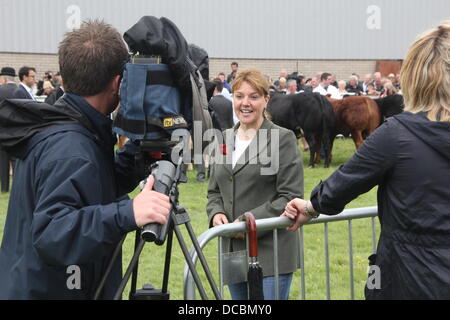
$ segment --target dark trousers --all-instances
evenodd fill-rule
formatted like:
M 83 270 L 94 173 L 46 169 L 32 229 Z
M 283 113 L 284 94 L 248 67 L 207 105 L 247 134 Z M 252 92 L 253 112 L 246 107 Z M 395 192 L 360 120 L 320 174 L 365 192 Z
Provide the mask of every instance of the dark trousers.
M 0 178 L 1 192 L 6 193 L 4 192 L 9 192 L 9 187 L 10 167 L 10 158 L 8 154 L 3 150 L 0 147 Z

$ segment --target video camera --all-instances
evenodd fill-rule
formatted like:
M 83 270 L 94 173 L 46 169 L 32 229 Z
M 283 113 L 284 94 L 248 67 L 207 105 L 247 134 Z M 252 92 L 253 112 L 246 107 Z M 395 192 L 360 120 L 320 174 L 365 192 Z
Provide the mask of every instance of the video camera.
M 188 148 L 189 138 L 194 134 L 199 135 L 212 127 L 212 123 L 207 107 L 207 101 L 206 86 L 199 69 L 205 70 L 205 66 L 199 67 L 192 61 L 192 50 L 176 26 L 168 19 L 145 16 L 124 34 L 124 39 L 127 43 L 131 52 L 130 59 L 125 64 L 120 90 L 120 106 L 113 123 L 113 130 L 116 134 L 127 137 L 132 140 L 139 146 L 139 150 L 135 157 L 136 167 L 141 177 L 147 177 L 154 170 L 161 173 L 161 177 L 170 177 L 171 183 L 179 183 L 178 179 L 175 180 L 175 173 L 183 163 L 178 160 L 183 158 Z M 142 236 L 146 241 L 154 241 L 160 239 L 157 229 L 145 227 Z M 197 48 L 196 53 L 199 61 L 208 63 L 207 53 L 203 50 L 199 56 Z M 194 130 L 194 124 L 198 120 L 201 124 L 201 131 Z M 167 185 L 161 192 L 168 195 L 172 187 Z M 202 141 L 202 137 L 192 137 L 192 142 Z M 155 186 L 161 184 L 155 175 Z M 171 163 L 177 165 L 173 168 L 166 163 Z

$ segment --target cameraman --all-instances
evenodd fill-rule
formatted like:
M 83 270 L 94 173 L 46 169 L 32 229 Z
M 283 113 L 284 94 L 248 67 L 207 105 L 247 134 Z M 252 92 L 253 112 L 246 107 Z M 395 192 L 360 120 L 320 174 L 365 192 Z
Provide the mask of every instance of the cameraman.
M 130 142 L 114 156 L 115 138 L 112 133 L 109 115 L 118 104 L 118 94 L 123 66 L 128 57 L 127 49 L 119 33 L 109 25 L 98 21 L 82 23 L 81 28 L 68 33 L 59 46 L 59 62 L 66 93 L 56 104 L 60 110 L 72 110 L 72 114 L 79 114 L 80 122 L 72 124 L 51 123 L 43 130 L 27 138 L 22 158 L 17 161 L 2 244 L 0 250 L 0 299 L 92 299 L 115 248 L 125 234 L 150 222 L 165 223 L 170 209 L 169 197 L 151 190 L 154 182 L 152 176 L 143 191 L 132 200 L 125 196 L 137 186 L 139 178 L 134 170 L 134 159 L 135 145 Z M 122 268 L 119 254 L 100 298 L 111 300 L 121 279 Z

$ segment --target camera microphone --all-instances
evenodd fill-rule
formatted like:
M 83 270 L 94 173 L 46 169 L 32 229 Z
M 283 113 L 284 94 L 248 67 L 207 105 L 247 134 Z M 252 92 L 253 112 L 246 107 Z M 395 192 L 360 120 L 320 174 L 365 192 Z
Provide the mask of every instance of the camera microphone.
M 169 196 L 175 176 L 176 171 L 174 166 L 170 161 L 162 160 L 155 163 L 152 167 L 151 174 L 155 177 L 155 182 L 153 187 L 154 191 L 164 194 Z M 167 223 L 163 225 L 156 223 L 152 223 L 148 224 L 143 227 L 141 235 L 142 239 L 148 242 L 156 242 L 156 244 L 161 245 L 164 241 L 167 231 L 170 220 L 170 215 L 167 222 Z

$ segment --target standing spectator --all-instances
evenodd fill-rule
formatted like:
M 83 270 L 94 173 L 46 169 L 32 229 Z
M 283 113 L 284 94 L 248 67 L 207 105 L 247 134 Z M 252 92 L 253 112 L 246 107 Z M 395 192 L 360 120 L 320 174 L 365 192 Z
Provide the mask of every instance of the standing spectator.
M 353 75 L 352 75 L 349 80 L 348 84 L 346 85 L 345 90 L 349 93 L 354 93 L 355 95 L 359 95 L 363 92 L 363 88 L 359 85 L 357 76 Z
M 260 219 L 279 216 L 288 202 L 299 194 L 303 195 L 303 171 L 301 159 L 293 132 L 275 125 L 263 115 L 269 99 L 269 86 L 262 73 L 257 70 L 246 70 L 239 73 L 233 84 L 234 107 L 240 121 L 234 128 L 226 131 L 225 161 L 220 161 L 220 155 L 216 155 L 209 182 L 207 211 L 210 227 L 239 221 L 244 212 L 252 212 L 256 219 Z M 278 232 L 279 282 L 280 299 L 288 299 L 293 273 L 298 267 L 298 236 L 282 228 Z M 265 299 L 271 300 L 275 298 L 274 269 L 273 255 L 274 251 L 272 232 L 260 232 L 258 236 L 258 257 L 264 272 L 263 287 Z M 247 241 L 242 237 L 225 238 L 224 252 L 231 252 L 245 250 Z M 228 284 L 233 299 L 238 300 L 248 299 L 247 282 Z M 273 150 L 270 157 L 272 165 L 279 163 L 267 171 L 267 162 L 263 164 L 260 152 L 266 149 Z M 272 142 L 277 148 L 271 148 Z M 236 270 L 227 270 L 228 273 Z
M 58 99 L 64 95 L 63 79 L 62 78 L 59 72 L 57 72 L 54 77 L 55 79 L 56 87 L 54 91 L 49 95 L 47 97 L 45 100 L 45 104 L 46 103 L 53 105 Z
M 314 89 L 318 87 L 319 83 L 319 79 L 321 79 L 316 77 L 317 76 L 313 76 L 311 79 L 310 84 L 311 90 L 312 88 L 311 92 L 315 90 Z
M 374 82 L 373 82 L 375 90 L 376 90 L 378 95 L 382 94 L 383 92 L 383 80 L 380 72 L 375 72 L 374 75 Z
M 208 108 L 212 119 L 214 128 L 220 130 L 221 132 L 227 129 L 232 128 L 234 124 L 233 119 L 233 111 L 232 102 L 225 98 L 222 94 L 223 84 L 219 78 L 215 78 L 213 82 L 216 85 L 214 91 L 213 96 L 209 102 Z
M 14 80 L 16 75 L 14 68 L 9 67 L 5 67 L 1 69 L 0 76 L 0 103 L 6 99 L 12 99 L 14 91 L 18 88 Z M 9 154 L 0 148 L 0 186 L 1 192 L 9 192 L 10 176 L 10 158 Z
M 329 97 L 337 99 L 339 98 L 339 96 L 337 88 L 332 85 L 331 86 L 332 79 L 332 75 L 329 73 L 325 72 L 323 73 L 322 73 L 320 78 L 321 82 L 320 83 L 317 87 L 313 89 L 313 92 L 317 92 L 323 95 L 329 96 Z
M 374 96 L 379 97 L 380 95 L 380 93 L 379 92 L 375 90 L 375 87 L 373 83 L 369 83 L 367 87 L 367 92 L 365 93 L 369 96 L 376 97 Z
M 286 78 L 282 77 L 278 80 L 278 86 L 276 88 L 278 92 L 283 93 L 285 94 L 287 91 L 287 82 Z
M 286 80 L 288 77 L 288 71 L 286 69 L 282 69 L 279 74 L 279 76 L 277 80 L 275 80 L 274 85 L 274 86 L 278 88 L 280 84 L 279 84 L 281 79 L 284 78 Z
M 231 64 L 231 72 L 227 77 L 227 81 L 230 86 L 232 82 L 236 76 L 238 71 L 238 62 L 233 61 Z
M 232 90 L 229 84 L 225 79 L 225 73 L 221 72 L 218 75 L 218 77 L 222 82 L 225 89 L 230 93 L 232 92 Z
M 338 91 L 339 99 L 341 99 L 346 95 L 348 95 L 348 93 L 346 89 L 346 85 L 347 85 L 345 81 L 343 80 L 339 80 L 338 83 Z
M 225 74 L 222 72 L 220 72 L 217 78 L 219 78 L 223 84 L 223 88 L 222 93 L 223 96 L 231 101 L 232 101 L 232 99 L 231 92 L 232 92 L 231 88 L 227 82 L 226 82 L 225 78 Z
M 299 93 L 307 91 L 306 90 L 306 80 L 304 75 L 299 75 L 298 79 L 298 83 L 297 83 L 298 85 L 297 90 Z
M 387 81 L 384 85 L 383 95 L 382 93 L 381 97 L 385 97 L 393 95 L 398 93 L 398 91 L 392 83 L 393 82 Z
M 19 69 L 19 77 L 20 83 L 17 89 L 14 91 L 13 96 L 16 99 L 30 99 L 34 100 L 34 97 L 33 88 L 35 84 L 36 73 L 36 69 L 32 67 L 27 67 L 25 66 Z
M 389 118 L 367 139 L 352 158 L 312 191 L 309 201 L 295 199 L 287 205 L 284 215 L 297 220 L 290 229 L 294 230 L 320 213 L 334 215 L 342 211 L 349 202 L 378 185 L 378 213 L 381 226 L 381 232 L 376 254 L 369 258 L 370 264 L 376 266 L 380 286 L 367 286 L 365 292 L 367 299 L 450 299 L 450 143 L 450 78 L 448 74 L 450 63 L 450 19 L 437 28 L 427 31 L 417 38 L 410 48 L 402 65 L 401 80 L 404 96 L 405 112 Z
M 0 76 L 0 104 L 3 100 L 8 99 L 12 99 L 14 95 L 13 95 L 15 90 L 17 89 L 17 86 L 14 80 L 16 76 L 14 68 L 9 67 L 5 67 L 1 69 Z
M 287 83 L 286 94 L 297 94 L 297 81 L 294 79 L 289 79 Z
M 364 77 L 364 79 L 362 83 L 362 86 L 363 92 L 367 94 L 368 89 L 368 85 L 372 82 L 372 75 L 370 74 L 366 74 Z

